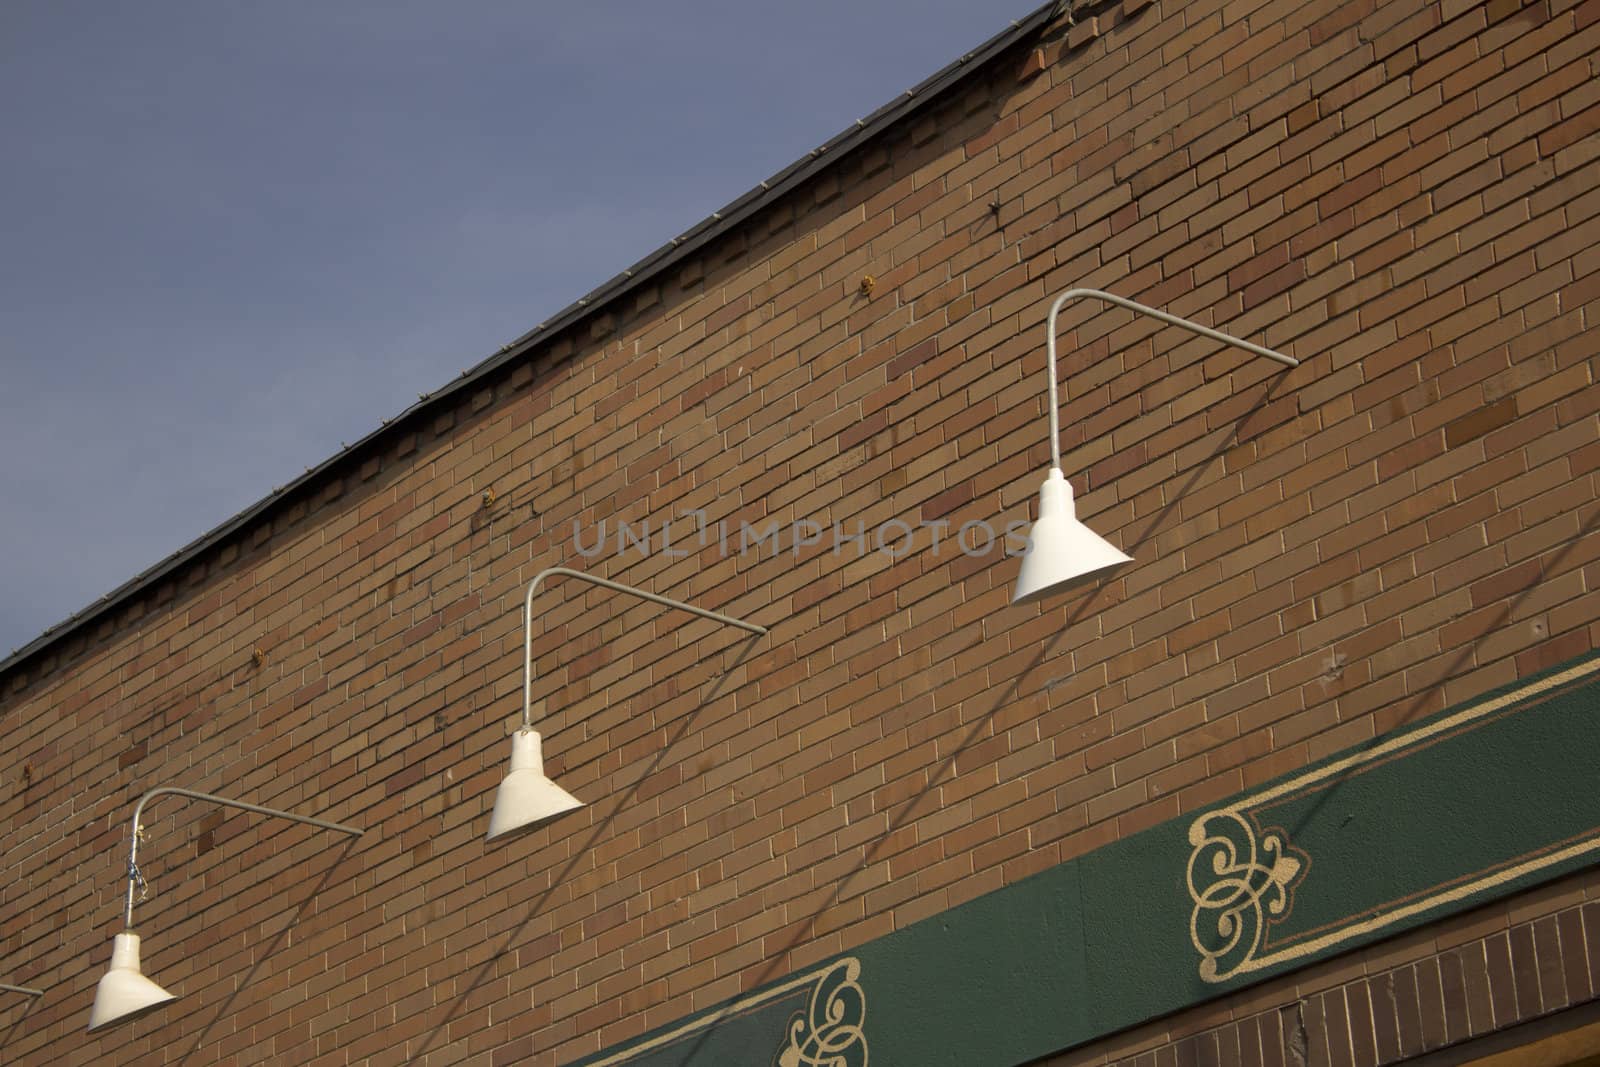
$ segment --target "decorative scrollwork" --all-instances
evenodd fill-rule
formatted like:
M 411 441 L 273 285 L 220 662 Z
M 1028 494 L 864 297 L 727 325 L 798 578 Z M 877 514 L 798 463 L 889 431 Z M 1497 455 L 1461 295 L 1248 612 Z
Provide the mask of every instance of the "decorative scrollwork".
M 1193 849 L 1188 863 L 1187 888 L 1194 905 L 1190 923 L 1191 940 L 1202 957 L 1198 970 L 1203 981 L 1219 982 L 1249 968 L 1270 924 L 1286 916 L 1292 905 L 1293 890 L 1309 866 L 1309 857 L 1289 844 L 1286 833 L 1276 829 L 1262 833 L 1258 846 L 1254 825 L 1236 811 L 1224 810 L 1206 814 L 1192 822 L 1187 836 Z
M 786 1042 L 774 1058 L 775 1067 L 868 1067 L 868 1045 L 864 1030 L 866 1008 L 864 991 L 858 981 L 861 968 L 858 959 L 848 958 L 837 962 L 818 981 L 811 992 L 807 1008 L 793 1015 L 786 1028 Z

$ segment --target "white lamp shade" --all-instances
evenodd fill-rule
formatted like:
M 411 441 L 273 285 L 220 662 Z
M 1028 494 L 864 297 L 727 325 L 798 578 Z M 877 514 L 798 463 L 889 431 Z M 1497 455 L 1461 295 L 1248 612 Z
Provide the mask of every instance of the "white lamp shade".
M 140 972 L 139 936 L 130 932 L 116 934 L 110 968 L 99 981 L 88 1028 L 92 1031 L 105 1025 L 140 1014 L 175 998 Z
M 1114 569 L 1132 562 L 1130 558 L 1084 525 L 1076 517 L 1071 488 L 1060 469 L 1052 467 L 1041 489 L 1039 517 L 1031 529 L 1013 592 L 1012 604 L 1028 603 L 1050 595 L 1066 592 L 1099 579 Z
M 521 730 L 512 736 L 512 752 L 510 770 L 498 788 L 487 837 L 491 841 L 502 835 L 534 827 L 585 805 L 544 775 L 540 734 L 531 730 Z

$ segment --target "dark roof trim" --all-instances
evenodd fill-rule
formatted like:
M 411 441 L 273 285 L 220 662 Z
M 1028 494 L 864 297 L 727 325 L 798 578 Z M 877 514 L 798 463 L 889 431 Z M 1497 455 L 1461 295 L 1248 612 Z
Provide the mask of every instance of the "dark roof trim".
M 676 237 L 434 392 L 422 396 L 419 401 L 341 451 L 94 602 L 49 629 L 0 662 L 0 676 L 73 633 L 99 621 L 137 595 L 264 516 L 358 451 L 365 452 L 377 441 L 437 409 L 554 336 L 609 306 L 612 302 L 652 280 L 781 197 L 836 164 L 898 122 L 925 109 L 1011 47 L 1053 21 L 1065 0 L 1053 0 L 961 57 Z

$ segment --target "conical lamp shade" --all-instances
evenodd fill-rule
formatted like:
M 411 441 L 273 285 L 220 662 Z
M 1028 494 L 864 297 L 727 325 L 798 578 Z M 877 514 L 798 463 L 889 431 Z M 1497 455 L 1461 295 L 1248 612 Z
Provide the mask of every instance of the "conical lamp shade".
M 126 931 L 116 935 L 110 969 L 99 981 L 88 1029 L 92 1031 L 107 1024 L 136 1016 L 176 998 L 141 973 L 138 935 Z
M 1028 603 L 1053 594 L 1063 593 L 1101 578 L 1113 569 L 1132 562 L 1130 558 L 1076 519 L 1071 487 L 1059 469 L 1052 468 L 1041 489 L 1039 518 L 1032 526 L 1014 589 L 1012 604 Z
M 582 803 L 544 775 L 540 734 L 531 730 L 522 730 L 513 735 L 510 770 L 498 788 L 487 837 L 491 841 L 498 837 L 515 831 L 532 828 L 558 816 L 582 808 Z

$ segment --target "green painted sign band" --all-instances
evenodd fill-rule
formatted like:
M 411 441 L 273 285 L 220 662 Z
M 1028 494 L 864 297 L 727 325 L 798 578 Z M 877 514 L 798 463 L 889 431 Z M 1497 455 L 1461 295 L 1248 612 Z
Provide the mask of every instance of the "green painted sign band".
M 868 1045 L 864 1029 L 866 1001 L 860 982 L 860 961 L 845 957 L 654 1033 L 624 1047 L 581 1061 L 584 1067 L 620 1067 L 625 1064 L 649 1064 L 653 1067 L 694 1064 L 756 1065 L 766 1067 L 868 1067 Z
M 1593 749 L 1595 718 L 1580 694 L 1600 673 L 1599 658 L 1570 666 L 1348 754 L 1197 819 L 1189 826 L 1192 942 L 1201 956 L 1200 975 L 1212 982 L 1326 954 L 1354 938 L 1374 934 L 1600 851 L 1600 821 L 1591 766 L 1570 754 Z M 1306 892 L 1319 895 L 1289 906 L 1313 856 L 1335 871 L 1351 872 L 1379 863 L 1388 877 L 1365 876 L 1363 886 L 1342 879 L 1333 893 L 1306 878 Z M 1244 887 L 1234 867 L 1249 871 L 1266 892 Z M 1264 877 L 1257 850 L 1278 865 Z M 1291 846 L 1280 827 L 1297 827 Z
M 1594 753 L 1600 752 L 1600 653 L 1500 689 L 1276 780 L 1216 808 L 1170 821 L 860 946 L 846 956 L 582 1061 L 582 1067 L 870 1067 L 869 1063 L 999 1067 L 1027 1063 L 1553 878 L 1600 860 L 1600 789 L 1594 788 Z

